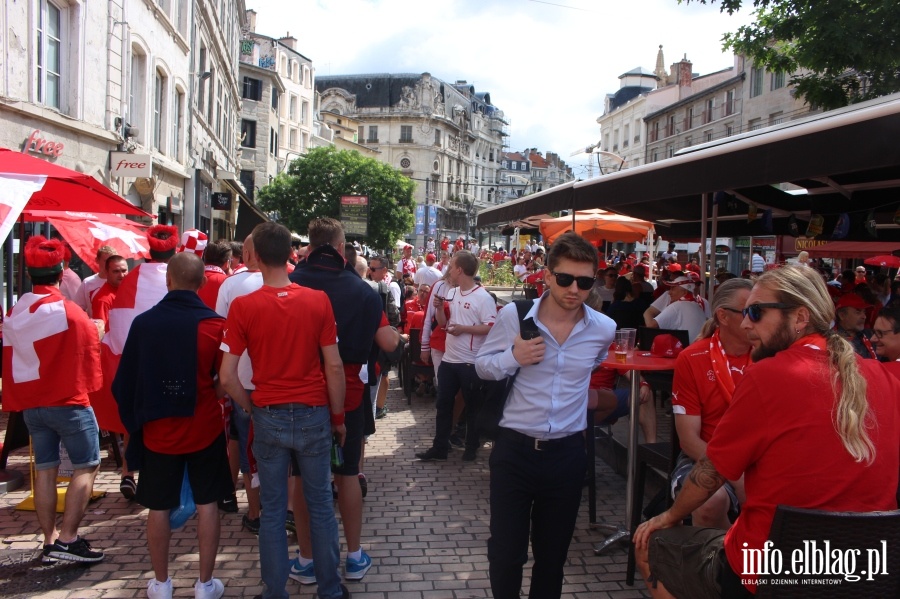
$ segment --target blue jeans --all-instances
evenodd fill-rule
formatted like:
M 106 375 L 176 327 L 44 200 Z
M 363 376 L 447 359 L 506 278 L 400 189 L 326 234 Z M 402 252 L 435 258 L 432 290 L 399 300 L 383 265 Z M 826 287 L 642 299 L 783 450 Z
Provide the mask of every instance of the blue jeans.
M 33 407 L 23 411 L 23 417 L 31 437 L 35 459 L 35 470 L 55 469 L 60 463 L 60 441 L 64 445 L 75 470 L 92 468 L 100 464 L 98 425 L 91 407 L 80 406 Z
M 328 406 L 310 407 L 291 403 L 289 406 L 253 407 L 252 414 L 254 430 L 253 450 L 258 466 L 261 505 L 265 506 L 261 513 L 259 537 L 259 547 L 262 580 L 265 585 L 263 599 L 287 599 L 286 583 L 288 578 L 288 545 L 284 526 L 287 508 L 287 484 L 291 454 L 300 466 L 303 491 L 308 507 L 318 595 L 319 599 L 336 599 L 342 597 L 339 570 L 339 542 L 337 522 L 334 513 L 331 486 L 330 450 L 332 438 Z

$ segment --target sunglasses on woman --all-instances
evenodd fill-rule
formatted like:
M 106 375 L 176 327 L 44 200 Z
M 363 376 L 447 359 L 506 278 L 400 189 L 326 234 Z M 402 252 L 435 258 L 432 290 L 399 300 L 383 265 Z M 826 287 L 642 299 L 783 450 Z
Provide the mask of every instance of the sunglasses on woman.
M 763 310 L 771 308 L 774 309 L 791 309 L 797 307 L 794 305 L 783 303 L 756 303 L 745 307 L 742 311 L 743 316 L 749 318 L 751 322 L 755 323 L 761 321 Z
M 593 286 L 596 277 L 584 276 L 575 276 L 567 273 L 551 272 L 555 278 L 557 283 L 561 287 L 566 288 L 570 286 L 575 282 L 580 290 L 590 290 Z

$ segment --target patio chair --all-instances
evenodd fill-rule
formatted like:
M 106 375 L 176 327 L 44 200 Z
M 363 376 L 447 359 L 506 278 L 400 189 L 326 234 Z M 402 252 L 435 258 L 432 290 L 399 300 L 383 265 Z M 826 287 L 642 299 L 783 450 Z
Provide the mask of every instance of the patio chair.
M 900 596 L 900 550 L 900 510 L 864 513 L 823 511 L 778 505 L 768 538 L 783 557 L 783 569 L 791 570 L 793 551 L 804 551 L 804 546 L 814 541 L 821 550 L 828 541 L 831 551 L 861 551 L 856 555 L 854 572 L 861 577 L 856 581 L 846 580 L 843 575 L 827 576 L 822 574 L 798 575 L 793 573 L 761 577 L 763 582 L 768 578 L 781 579 L 799 579 L 801 584 L 759 584 L 756 596 L 761 599 L 785 599 L 815 597 L 819 599 L 844 599 L 864 597 L 868 599 L 895 599 Z M 804 584 L 802 579 L 838 579 L 840 584 Z M 878 555 L 881 563 L 876 564 L 874 554 Z M 869 570 L 880 573 L 869 575 Z
M 432 364 L 421 362 L 420 358 L 421 350 L 421 329 L 414 328 L 409 330 L 409 340 L 403 358 L 403 377 L 402 386 L 405 392 L 407 398 L 408 404 L 411 404 L 413 394 L 417 385 L 416 382 L 418 375 L 426 375 L 430 381 L 434 379 L 434 368 Z

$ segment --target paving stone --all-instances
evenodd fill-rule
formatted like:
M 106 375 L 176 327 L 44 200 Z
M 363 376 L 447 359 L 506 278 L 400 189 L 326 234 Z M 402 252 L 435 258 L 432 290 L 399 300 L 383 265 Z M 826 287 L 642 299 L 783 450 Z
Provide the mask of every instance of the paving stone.
M 434 402 L 429 398 L 415 398 L 409 407 L 393 377 L 388 416 L 375 422 L 378 430 L 368 441 L 364 469 L 369 483 L 362 542 L 375 564 L 363 581 L 346 582 L 355 599 L 478 599 L 490 597 L 487 554 L 489 531 L 489 447 L 482 447 L 475 462 L 461 462 L 461 451 L 454 451 L 446 462 L 422 463 L 413 454 L 430 446 L 434 424 Z M 119 472 L 105 449 L 100 452 L 104 459 L 94 487 L 107 495 L 89 504 L 80 532 L 106 553 L 106 560 L 86 570 L 77 580 L 27 595 L 42 599 L 129 599 L 146 596 L 146 584 L 152 575 L 146 544 L 146 510 L 119 495 Z M 626 546 L 611 547 L 604 555 L 594 556 L 592 547 L 604 537 L 588 523 L 586 488 L 565 571 L 563 598 L 624 599 L 649 596 L 640 586 L 629 587 L 625 584 Z M 246 512 L 245 492 L 238 490 L 239 514 L 220 514 L 222 525 L 215 575 L 226 583 L 225 597 L 251 597 L 261 592 L 257 538 L 241 528 L 241 514 Z M 11 453 L 8 468 L 26 473 L 26 487 L 0 497 L 0 560 L 6 551 L 37 551 L 43 542 L 34 513 L 13 509 L 28 496 L 28 448 Z M 170 571 L 177 597 L 193 597 L 192 586 L 197 576 L 197 523 L 194 519 L 172 535 Z M 615 523 L 624 521 L 624 479 L 597 458 L 597 520 Z M 316 588 L 287 583 L 291 598 L 313 599 Z M 524 567 L 523 596 L 527 596 L 532 562 Z M 6 430 L 7 413 L 0 415 L 0 434 Z M 288 538 L 291 555 L 296 548 L 295 538 Z M 0 565 L 0 589 L 4 581 Z

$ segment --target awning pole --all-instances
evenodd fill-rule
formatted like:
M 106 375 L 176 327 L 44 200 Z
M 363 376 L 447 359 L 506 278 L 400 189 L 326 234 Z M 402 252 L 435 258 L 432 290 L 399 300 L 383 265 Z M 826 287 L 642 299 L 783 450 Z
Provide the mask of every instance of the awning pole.
M 709 194 L 704 192 L 701 197 L 701 207 L 702 213 L 701 230 L 700 255 L 699 264 L 701 268 L 701 273 L 705 272 L 706 258 L 707 231 L 708 217 L 707 211 Z M 709 287 L 708 280 L 704 283 Z M 700 280 L 703 280 L 702 275 Z
M 712 210 L 712 221 L 711 240 L 710 244 L 711 250 L 711 261 L 708 281 L 709 285 L 707 292 L 707 297 L 711 305 L 713 299 L 714 289 L 713 281 L 717 271 L 716 268 L 716 263 L 717 231 L 718 209 L 718 204 L 714 202 Z

